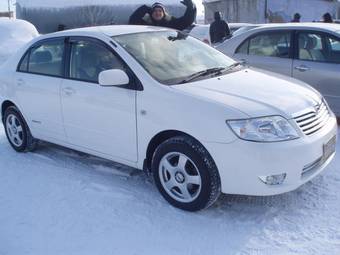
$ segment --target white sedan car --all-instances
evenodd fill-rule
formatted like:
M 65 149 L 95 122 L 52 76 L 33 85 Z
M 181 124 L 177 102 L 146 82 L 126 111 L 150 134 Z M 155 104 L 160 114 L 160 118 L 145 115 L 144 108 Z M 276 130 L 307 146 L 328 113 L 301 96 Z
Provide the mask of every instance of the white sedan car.
M 71 30 L 42 36 L 34 40 L 9 60 L 0 72 L 0 95 L 1 115 L 9 142 L 17 152 L 32 151 L 36 146 L 38 140 L 43 140 L 152 172 L 156 184 L 163 197 L 173 205 L 184 210 L 194 211 L 211 206 L 221 193 L 256 195 L 272 195 L 294 190 L 320 173 L 334 157 L 337 125 L 334 115 L 320 94 L 303 83 L 289 78 L 284 79 L 272 76 L 243 67 L 213 48 L 194 38 L 173 30 L 139 26 L 110 26 Z

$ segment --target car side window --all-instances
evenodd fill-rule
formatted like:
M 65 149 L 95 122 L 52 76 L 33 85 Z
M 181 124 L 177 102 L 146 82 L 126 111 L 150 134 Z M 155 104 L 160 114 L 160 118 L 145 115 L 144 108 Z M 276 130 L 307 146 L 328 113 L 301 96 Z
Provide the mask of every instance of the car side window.
M 298 37 L 298 58 L 301 60 L 306 60 L 310 61 L 323 62 L 327 61 L 327 50 L 323 42 L 323 37 L 322 35 L 317 33 L 301 32 Z
M 249 44 L 249 40 L 246 40 L 246 41 L 242 43 L 236 51 L 236 54 L 248 54 Z
M 20 65 L 18 69 L 19 71 L 23 72 L 27 72 L 28 70 L 28 62 L 29 52 L 26 52 L 25 56 L 22 59 L 20 63 Z
M 254 37 L 249 40 L 249 47 L 248 54 L 250 55 L 265 56 L 270 57 L 289 58 L 290 47 L 291 37 L 291 32 L 271 32 L 269 33 L 262 33 Z
M 98 79 L 100 72 L 107 70 L 114 69 L 118 69 L 125 70 L 123 62 L 108 49 L 103 45 L 92 41 L 82 40 L 71 43 L 70 71 L 70 78 L 83 81 L 98 83 Z
M 56 76 L 60 77 L 63 76 L 63 66 L 64 44 L 64 39 L 59 39 L 57 40 L 50 40 L 36 46 L 31 49 L 29 56 L 28 67 L 27 72 L 31 73 Z
M 326 44 L 328 45 L 327 62 L 331 63 L 335 63 L 340 64 L 340 39 L 337 38 L 332 36 L 326 36 Z

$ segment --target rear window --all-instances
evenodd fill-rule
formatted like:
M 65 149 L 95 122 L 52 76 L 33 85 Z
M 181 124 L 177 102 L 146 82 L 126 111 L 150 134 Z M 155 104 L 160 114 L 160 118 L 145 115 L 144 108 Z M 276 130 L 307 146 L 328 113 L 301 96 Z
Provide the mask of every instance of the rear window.
M 32 49 L 31 50 L 28 66 L 28 72 L 32 73 L 49 75 L 56 76 L 62 76 L 62 62 L 64 50 L 64 40 L 52 40 L 54 41 L 49 41 L 38 46 Z

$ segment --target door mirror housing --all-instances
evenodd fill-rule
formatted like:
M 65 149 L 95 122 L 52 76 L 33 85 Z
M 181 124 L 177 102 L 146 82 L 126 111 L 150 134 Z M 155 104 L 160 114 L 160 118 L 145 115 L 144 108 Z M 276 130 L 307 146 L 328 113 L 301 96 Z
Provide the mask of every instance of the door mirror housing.
M 118 69 L 109 69 L 111 70 L 107 70 L 100 72 L 99 77 L 99 84 L 102 86 L 124 86 L 129 84 L 130 80 L 126 72 L 122 70 Z

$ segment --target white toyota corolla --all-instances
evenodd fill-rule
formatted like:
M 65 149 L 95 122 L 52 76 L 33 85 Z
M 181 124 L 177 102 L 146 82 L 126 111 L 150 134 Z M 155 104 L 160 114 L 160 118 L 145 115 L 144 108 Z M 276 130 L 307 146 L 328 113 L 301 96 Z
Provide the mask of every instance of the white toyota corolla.
M 150 171 L 160 192 L 169 203 L 182 209 L 193 211 L 208 207 L 217 199 L 220 193 L 256 195 L 272 195 L 294 190 L 320 173 L 335 156 L 336 130 L 336 119 L 321 95 L 304 83 L 292 79 L 250 69 L 243 66 L 196 39 L 173 30 L 140 26 L 109 26 L 73 30 L 46 35 L 35 39 L 7 62 L 0 71 L 0 99 L 2 119 L 10 145 L 19 153 L 35 149 L 38 140 L 43 140 L 125 164 L 140 169 Z

